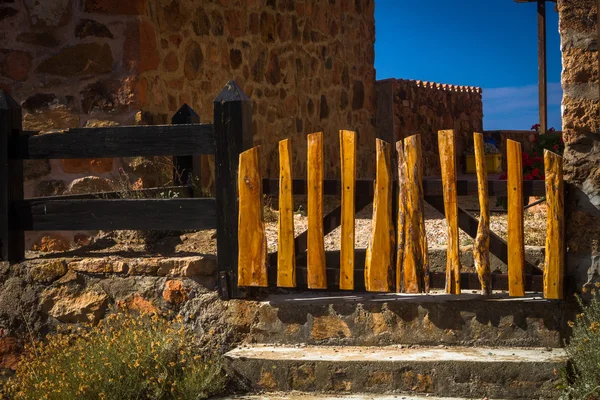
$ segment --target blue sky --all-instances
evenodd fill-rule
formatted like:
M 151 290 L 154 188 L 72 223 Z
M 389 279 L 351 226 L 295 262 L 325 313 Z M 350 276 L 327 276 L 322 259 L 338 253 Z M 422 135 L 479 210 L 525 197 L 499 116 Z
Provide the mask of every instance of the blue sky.
M 535 3 L 516 3 L 512 0 L 376 0 L 376 59 L 377 79 L 395 78 L 414 79 L 459 85 L 478 86 L 483 88 L 484 109 L 484 126 L 485 130 L 500 129 L 528 129 L 538 121 L 537 58 L 537 7 Z M 560 106 L 562 94 L 560 83 L 561 65 L 560 42 L 558 31 L 558 16 L 554 9 L 554 3 L 547 3 L 547 36 L 549 127 L 561 128 Z

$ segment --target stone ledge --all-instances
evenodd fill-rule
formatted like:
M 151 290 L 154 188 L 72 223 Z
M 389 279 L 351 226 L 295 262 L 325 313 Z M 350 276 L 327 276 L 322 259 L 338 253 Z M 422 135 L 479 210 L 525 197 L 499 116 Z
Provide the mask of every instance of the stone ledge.
M 254 304 L 252 315 L 245 316 L 251 323 L 247 342 L 252 343 L 377 346 L 397 344 L 407 345 L 502 346 L 518 347 L 541 346 L 556 348 L 561 347 L 568 328 L 567 321 L 573 320 L 577 307 L 573 303 L 548 301 L 534 295 L 523 298 L 510 298 L 505 294 L 497 294 L 488 299 L 477 294 L 448 295 L 366 294 L 310 293 L 305 293 L 269 296 L 265 301 Z M 229 305 L 231 312 L 240 307 L 247 315 L 247 301 L 232 301 Z
M 566 364 L 565 351 L 556 349 L 551 351 L 540 348 L 522 349 L 518 348 L 446 347 L 425 347 L 401 348 L 397 346 L 381 347 L 328 347 L 306 346 L 294 347 L 254 346 L 235 349 L 226 354 L 227 365 L 234 375 L 242 377 L 247 386 L 255 390 L 292 390 L 340 393 L 396 393 L 400 392 L 473 397 L 541 398 L 550 399 L 557 398 L 559 393 L 555 386 L 558 378 L 553 372 Z
M 89 274 L 113 274 L 134 276 L 141 275 L 164 277 L 211 277 L 216 275 L 216 255 L 199 255 L 197 256 L 167 257 L 135 258 L 128 258 L 112 256 L 108 257 L 70 258 L 39 259 L 29 260 L 24 263 L 31 268 L 30 276 L 37 281 L 43 280 L 52 281 L 71 271 Z M 57 263 L 66 265 L 67 267 L 56 272 Z M 45 277 L 44 271 L 53 271 L 50 278 Z M 44 279 L 39 277 L 43 275 Z

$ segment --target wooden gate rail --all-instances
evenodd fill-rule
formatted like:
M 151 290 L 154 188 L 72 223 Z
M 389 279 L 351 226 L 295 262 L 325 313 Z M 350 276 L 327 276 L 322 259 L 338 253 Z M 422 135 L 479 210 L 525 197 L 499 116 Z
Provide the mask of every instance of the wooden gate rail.
M 326 251 L 326 256 L 327 270 L 326 268 L 327 280 L 330 283 L 326 291 L 331 292 L 343 292 L 348 293 L 348 290 L 344 290 L 339 288 L 340 276 L 340 272 L 339 265 L 340 255 L 339 251 Z M 359 292 L 367 292 L 364 280 L 364 265 L 366 253 L 366 249 L 356 249 L 355 254 L 356 266 L 354 270 L 354 291 Z M 293 290 L 308 290 L 307 279 L 306 256 L 301 254 L 296 260 L 297 264 L 296 275 L 296 286 Z M 533 292 L 543 292 L 543 277 L 539 275 L 526 274 L 525 277 L 525 290 Z M 461 273 L 461 288 L 464 290 L 480 290 L 481 287 L 477 275 L 473 273 Z M 446 282 L 446 274 L 443 272 L 430 272 L 429 276 L 431 288 L 438 289 L 444 289 Z M 492 286 L 493 290 L 508 290 L 508 275 L 504 274 L 492 273 Z M 270 264 L 268 268 L 268 287 L 277 287 L 277 265 Z
M 458 220 L 459 228 L 469 235 L 472 239 L 476 238 L 479 221 L 469 212 L 459 207 L 458 210 Z M 490 253 L 497 257 L 501 261 L 506 264 L 508 264 L 508 246 L 507 242 L 495 233 L 490 230 Z M 425 201 L 435 208 L 439 213 L 444 214 L 445 212 L 443 197 L 437 196 L 426 196 Z M 542 272 L 539 267 L 526 260 L 525 259 L 526 270 L 535 275 L 541 275 Z M 539 181 L 539 183 L 544 183 L 543 181 Z M 529 182 L 537 182 L 535 181 L 526 181 Z
M 13 209 L 19 222 L 15 228 L 27 231 L 101 230 L 189 230 L 212 229 L 216 228 L 216 204 L 215 199 L 206 198 L 180 199 L 96 199 L 74 200 L 57 200 L 35 199 L 16 202 Z
M 424 178 L 423 183 L 425 201 L 443 215 L 445 214 L 442 187 L 442 180 L 438 178 Z M 374 194 L 374 180 L 356 180 L 356 212 L 360 211 L 372 203 Z M 459 228 L 468 234 L 471 238 L 475 239 L 479 222 L 472 214 L 459 207 L 458 212 L 458 218 Z M 508 262 L 508 246 L 505 240 L 493 232 L 490 232 L 490 252 L 506 265 Z M 326 235 L 340 226 L 341 218 L 341 206 L 333 210 L 323 218 L 324 234 Z M 546 196 L 545 181 L 523 181 L 523 196 Z M 458 196 L 476 195 L 478 188 L 476 181 L 458 179 L 456 187 Z M 488 180 L 488 188 L 489 196 L 507 196 L 507 181 L 497 180 Z M 341 196 L 341 182 L 337 180 L 324 180 L 323 187 L 323 195 Z M 271 179 L 263 179 L 263 194 L 270 195 L 279 195 L 279 180 Z M 307 195 L 307 180 L 295 179 L 292 182 L 292 194 L 297 195 Z M 295 247 L 296 255 L 307 250 L 307 233 L 306 231 L 295 237 Z M 541 275 L 542 271 L 535 265 L 526 260 L 526 270 L 533 275 Z M 269 253 L 269 264 L 277 264 L 277 252 Z M 394 193 L 397 189 L 397 181 L 394 181 Z
M 440 178 L 423 178 L 423 184 L 424 196 L 428 197 L 437 196 L 443 196 L 442 181 Z M 546 192 L 544 181 L 529 180 L 523 182 L 523 196 L 544 196 Z M 456 187 L 458 196 L 466 196 L 477 195 L 478 191 L 477 181 L 458 179 Z M 507 196 L 507 182 L 500 180 L 488 180 L 489 196 Z M 325 179 L 323 182 L 323 195 L 341 196 L 341 184 L 339 180 L 333 180 Z M 356 190 L 357 196 L 364 194 L 373 198 L 374 190 L 374 180 L 356 180 Z M 263 179 L 263 193 L 269 195 L 278 195 L 279 191 L 279 181 L 275 179 Z M 307 181 L 302 179 L 295 179 L 292 181 L 293 195 L 306 195 L 308 191 L 307 188 Z M 394 180 L 394 190 L 397 190 L 397 182 Z

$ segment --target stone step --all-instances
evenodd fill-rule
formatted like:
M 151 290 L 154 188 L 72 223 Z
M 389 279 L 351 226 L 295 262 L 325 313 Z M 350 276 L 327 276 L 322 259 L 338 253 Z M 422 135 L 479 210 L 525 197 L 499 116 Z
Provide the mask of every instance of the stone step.
M 227 366 L 233 376 L 238 377 L 249 390 L 292 391 L 345 394 L 364 393 L 404 393 L 471 398 L 542 399 L 553 399 L 558 397 L 556 372 L 566 364 L 566 355 L 562 349 L 525 348 L 439 347 L 423 347 L 401 348 L 397 346 L 375 347 L 297 346 L 291 347 L 259 345 L 236 348 L 226 354 Z
M 221 399 L 240 400 L 464 400 L 465 398 L 434 397 L 432 396 L 419 396 L 396 394 L 389 395 L 383 394 L 368 394 L 368 393 L 349 395 L 342 395 L 320 394 L 301 392 L 266 392 L 268 393 L 241 395 L 224 397 Z
M 342 395 L 320 394 L 301 392 L 266 392 L 268 393 L 241 395 L 224 397 L 221 399 L 240 400 L 464 400 L 464 397 L 460 398 L 439 397 L 427 396 L 420 396 L 397 394 L 388 395 L 384 394 L 368 394 L 368 393 L 349 395 Z
M 488 298 L 478 294 L 466 293 L 459 295 L 436 294 L 432 295 L 315 293 L 271 295 L 264 301 L 257 303 L 250 309 L 246 303 L 232 303 L 232 310 L 239 306 L 239 311 L 251 319 L 248 341 L 252 343 L 373 346 L 398 344 L 413 345 L 462 345 L 522 347 L 562 347 L 568 321 L 573 319 L 577 309 L 576 305 L 566 302 L 549 301 L 532 294 L 522 298 L 511 298 L 506 294 L 496 294 Z

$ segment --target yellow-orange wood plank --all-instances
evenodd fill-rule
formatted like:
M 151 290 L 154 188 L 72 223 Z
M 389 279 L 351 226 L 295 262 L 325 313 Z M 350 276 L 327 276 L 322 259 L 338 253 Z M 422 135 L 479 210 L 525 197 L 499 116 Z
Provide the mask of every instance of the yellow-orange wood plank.
M 546 150 L 544 154 L 547 215 L 547 226 L 544 275 L 544 297 L 548 299 L 564 299 L 564 262 L 565 258 L 564 239 L 564 192 L 563 169 L 563 158 L 553 152 Z
M 268 287 L 267 258 L 267 243 L 263 218 L 262 193 L 262 181 L 259 168 L 259 147 L 255 147 L 240 154 L 239 159 L 238 191 L 239 201 L 238 232 L 238 244 L 239 248 L 238 259 L 238 286 Z
M 456 185 L 456 168 L 455 135 L 454 130 L 442 130 L 438 132 L 438 142 L 439 150 L 445 212 L 448 230 L 446 266 L 446 292 L 452 294 L 461 294 L 460 281 L 459 235 L 458 224 L 458 209 Z
M 488 189 L 488 178 L 484 147 L 484 141 L 483 134 L 479 133 L 474 133 L 474 142 L 476 169 L 478 184 L 478 194 L 480 209 L 480 215 L 477 234 L 474 242 L 473 249 L 474 262 L 475 266 L 481 286 L 481 293 L 484 295 L 492 295 L 492 290 L 491 273 L 489 252 L 490 232 L 490 213 Z
M 405 202 L 406 208 L 405 239 L 403 267 L 403 280 L 405 292 L 410 293 L 429 292 L 429 269 L 427 255 L 427 240 L 425 232 L 424 215 L 424 198 L 422 182 L 423 175 L 422 170 L 422 156 L 420 135 L 414 135 L 404 139 L 404 148 L 406 179 L 406 198 Z
M 524 296 L 524 233 L 523 210 L 523 194 L 522 187 L 523 175 L 521 145 L 518 141 L 507 140 L 507 157 L 508 179 L 507 185 L 508 195 L 508 258 L 509 292 L 510 296 Z
M 396 279 L 396 290 L 399 294 L 402 290 L 402 267 L 404 259 L 405 234 L 406 214 L 406 166 L 402 141 L 398 141 L 396 144 L 398 177 L 398 196 L 397 237 Z
M 307 257 L 308 287 L 311 289 L 327 289 L 325 254 L 324 247 L 323 214 L 323 181 L 324 177 L 323 168 L 323 136 L 322 132 L 308 134 L 308 161 L 307 165 L 308 173 L 308 226 Z
M 277 283 L 278 287 L 285 287 L 289 288 L 296 287 L 296 266 L 294 240 L 294 225 L 293 204 L 291 163 L 292 152 L 290 139 L 279 141 L 280 178 L 279 191 L 278 244 L 278 268 Z
M 376 177 L 373 207 L 373 216 L 372 235 L 367 248 L 365 264 L 365 286 L 367 291 L 374 292 L 390 292 L 392 283 L 392 253 L 395 239 L 395 235 L 392 217 L 392 174 L 390 157 L 391 145 L 383 140 L 377 139 L 376 144 Z
M 339 132 L 340 138 L 340 147 L 342 187 L 341 196 L 341 230 L 340 265 L 340 280 L 339 284 L 341 290 L 354 290 L 355 246 L 355 189 L 356 167 L 356 132 L 343 130 Z

